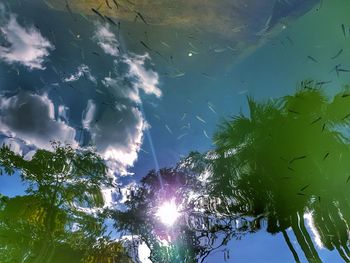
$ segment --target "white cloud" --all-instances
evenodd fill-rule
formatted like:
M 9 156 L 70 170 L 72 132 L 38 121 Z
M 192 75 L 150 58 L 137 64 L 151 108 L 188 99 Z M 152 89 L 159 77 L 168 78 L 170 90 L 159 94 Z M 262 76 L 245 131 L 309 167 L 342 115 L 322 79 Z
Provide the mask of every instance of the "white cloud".
M 109 77 L 105 77 L 102 81 L 103 84 L 108 88 L 109 88 L 111 93 L 120 98 L 126 98 L 136 103 L 141 103 L 141 100 L 139 94 L 139 90 L 136 88 L 132 86 L 127 86 L 123 85 L 123 79 L 118 77 L 114 78 Z
M 89 129 L 91 123 L 94 117 L 96 110 L 96 106 L 92 99 L 88 100 L 87 106 L 83 113 L 82 125 L 84 129 Z
M 136 103 L 141 103 L 139 92 L 139 90 L 143 90 L 147 95 L 154 95 L 158 98 L 161 97 L 162 93 L 159 87 L 159 78 L 158 73 L 150 69 L 146 69 L 145 63 L 150 60 L 150 56 L 147 53 L 143 55 L 131 54 L 126 54 L 120 55 L 118 49 L 118 42 L 115 35 L 110 30 L 108 24 L 104 25 L 99 24 L 95 33 L 94 39 L 104 51 L 107 54 L 111 55 L 117 59 L 114 60 L 115 66 L 115 77 L 108 76 L 103 79 L 102 82 L 105 86 L 111 88 L 115 95 L 123 98 L 127 98 Z M 126 68 L 126 72 L 122 74 L 119 73 L 120 68 Z
M 118 47 L 119 43 L 115 35 L 110 29 L 109 25 L 98 24 L 93 38 L 106 54 L 112 56 L 114 63 L 114 71 L 104 78 L 102 82 L 107 88 L 113 99 L 108 105 L 108 107 L 101 107 L 97 108 L 94 102 L 90 100 L 83 114 L 82 123 L 83 127 L 89 131 L 92 142 L 96 148 L 104 157 L 119 173 L 124 175 L 129 174 L 126 169 L 133 165 L 137 159 L 143 140 L 143 132 L 149 127 L 136 104 L 141 104 L 140 90 L 149 95 L 153 95 L 159 98 L 163 94 L 159 88 L 159 79 L 158 75 L 155 71 L 146 68 L 146 62 L 150 60 L 149 54 L 142 55 L 130 54 L 120 54 Z
M 4 8 L 0 6 L 2 19 L 6 22 L 0 25 L 0 32 L 1 34 L 7 42 L 8 45 L 4 46 L 0 46 L 0 58 L 10 65 L 16 63 L 21 64 L 31 69 L 45 69 L 44 63 L 45 59 L 49 54 L 50 49 L 51 50 L 55 48 L 48 40 L 44 38 L 38 30 L 32 26 L 28 27 L 22 27 L 17 21 L 17 16 L 11 13 L 8 19 L 4 19 Z
M 150 59 L 149 54 L 139 55 L 125 56 L 124 59 L 125 63 L 129 66 L 128 76 L 134 80 L 134 86 L 139 89 L 142 89 L 145 93 L 150 95 L 154 95 L 159 98 L 162 94 L 160 89 L 158 88 L 159 82 L 159 78 L 157 73 L 152 70 L 147 70 L 145 67 L 145 61 Z
M 88 103 L 83 115 L 82 123 L 84 128 L 90 131 L 91 139 L 97 150 L 107 160 L 113 161 L 116 165 L 115 168 L 123 175 L 127 174 L 127 167 L 132 166 L 137 159 L 143 137 L 143 131 L 148 127 L 142 116 L 141 112 L 135 106 L 127 106 L 123 104 L 117 104 L 113 107 L 109 107 L 100 112 L 99 113 L 94 102 L 90 100 Z M 97 121 L 92 122 L 93 118 Z
M 77 68 L 77 72 L 71 75 L 70 76 L 63 79 L 64 82 L 71 82 L 79 80 L 80 78 L 84 76 L 85 77 L 95 84 L 97 83 L 96 78 L 92 75 L 88 66 L 84 64 L 82 64 Z
M 9 147 L 12 151 L 18 155 L 22 155 L 22 151 L 20 143 L 15 139 L 13 138 L 4 138 L 6 139 L 2 140 L 1 144 L 3 144 Z
M 67 111 L 68 113 L 69 108 L 63 105 L 59 105 L 58 108 L 58 116 L 60 120 L 67 122 L 68 120 L 68 116 L 66 115 L 68 115 Z
M 308 212 L 304 214 L 303 219 L 299 219 L 301 220 L 305 219 L 308 227 L 311 231 L 313 236 L 313 239 L 319 249 L 324 249 L 324 245 L 322 243 L 320 235 L 317 230 L 314 223 L 314 220 L 312 212 Z
M 62 121 L 56 120 L 54 116 L 54 106 L 51 100 L 45 95 L 38 95 L 27 92 L 20 92 L 19 94 L 10 97 L 0 96 L 0 132 L 7 136 L 17 138 L 29 144 L 31 144 L 39 148 L 51 149 L 50 141 L 55 140 L 70 144 L 75 147 L 77 144 L 75 140 L 75 129 L 69 126 Z
M 93 38 L 106 54 L 117 57 L 119 55 L 118 42 L 113 32 L 111 32 L 109 24 L 107 24 L 103 26 L 101 24 L 97 24 L 98 30 L 96 30 L 94 35 Z

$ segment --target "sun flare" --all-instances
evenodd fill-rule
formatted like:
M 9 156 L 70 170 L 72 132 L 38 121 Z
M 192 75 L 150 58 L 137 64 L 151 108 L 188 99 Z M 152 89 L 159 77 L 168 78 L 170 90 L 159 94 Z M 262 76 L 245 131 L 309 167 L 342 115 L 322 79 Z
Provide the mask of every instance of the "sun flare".
M 176 221 L 180 214 L 177 207 L 174 199 L 173 199 L 170 201 L 164 202 L 158 209 L 156 215 L 163 224 L 167 226 L 172 226 Z

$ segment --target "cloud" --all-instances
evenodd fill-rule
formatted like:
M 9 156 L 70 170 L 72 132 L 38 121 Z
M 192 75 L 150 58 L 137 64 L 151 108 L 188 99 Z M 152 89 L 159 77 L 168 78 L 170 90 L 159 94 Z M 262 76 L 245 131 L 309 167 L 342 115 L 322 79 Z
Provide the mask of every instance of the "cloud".
M 140 89 L 146 94 L 161 97 L 162 93 L 158 86 L 159 84 L 159 78 L 157 73 L 151 69 L 146 69 L 146 62 L 151 61 L 148 54 L 141 55 L 133 54 L 120 54 L 118 46 L 119 44 L 115 35 L 110 29 L 109 25 L 98 24 L 93 38 L 105 53 L 111 56 L 114 62 L 114 70 L 101 80 L 102 84 L 106 87 L 109 94 L 110 102 L 104 104 L 108 107 L 99 107 L 91 100 L 89 100 L 82 116 L 82 126 L 89 132 L 92 143 L 98 151 L 106 159 L 109 166 L 123 175 L 129 174 L 127 171 L 128 167 L 132 166 L 138 157 L 138 153 L 142 144 L 144 131 L 149 127 L 143 116 L 138 104 L 142 103 L 140 95 Z
M 143 136 L 143 132 L 147 127 L 147 123 L 145 122 L 139 109 L 133 106 L 118 103 L 105 109 L 98 109 L 93 101 L 89 100 L 82 119 L 82 126 L 89 131 L 92 142 L 95 146 L 96 150 L 107 160 L 109 160 L 109 167 L 123 175 L 127 175 L 127 167 L 132 166 L 137 158 L 137 154 L 142 143 Z
M 96 30 L 94 35 L 93 38 L 106 54 L 116 57 L 119 55 L 119 49 L 118 42 L 114 34 L 110 29 L 109 23 L 103 26 L 101 24 L 97 24 L 98 30 Z
M 38 30 L 32 26 L 26 28 L 21 26 L 17 21 L 17 16 L 11 13 L 7 20 L 4 16 L 4 10 L 3 6 L 0 6 L 0 14 L 3 21 L 5 22 L 0 25 L 0 33 L 7 43 L 0 46 L 0 58 L 9 64 L 14 64 L 16 63 L 21 64 L 31 69 L 45 69 L 44 63 L 45 59 L 49 54 L 49 51 L 54 49 L 54 47 L 48 40 L 44 38 Z
M 150 95 L 154 95 L 159 98 L 162 94 L 160 89 L 158 88 L 159 82 L 159 78 L 157 73 L 152 70 L 147 70 L 145 67 L 145 61 L 150 59 L 149 54 L 139 55 L 125 56 L 124 61 L 129 67 L 128 77 L 134 80 L 133 82 L 135 88 L 142 89 L 145 93 Z
M 54 112 L 54 105 L 50 99 L 45 95 L 38 95 L 27 92 L 21 91 L 18 95 L 14 95 L 9 97 L 0 96 L 0 132 L 9 137 L 17 138 L 28 144 L 32 144 L 38 148 L 51 149 L 50 141 L 55 140 L 70 144 L 73 146 L 78 146 L 74 138 L 76 133 L 75 129 L 69 126 L 64 122 L 55 119 Z
M 86 78 L 95 84 L 97 84 L 96 78 L 92 75 L 90 70 L 88 66 L 84 64 L 82 64 L 77 68 L 77 72 L 71 75 L 70 76 L 63 79 L 64 82 L 71 82 L 79 80 L 81 77 L 85 77 Z
M 104 25 L 99 24 L 95 33 L 94 39 L 104 51 L 105 53 L 115 57 L 114 64 L 115 64 L 114 77 L 109 76 L 104 78 L 102 82 L 106 87 L 111 88 L 115 95 L 123 98 L 127 98 L 136 103 L 141 103 L 139 91 L 142 90 L 149 95 L 154 95 L 158 98 L 161 97 L 162 93 L 159 87 L 159 78 L 158 73 L 150 69 L 146 69 L 145 63 L 150 60 L 150 56 L 147 53 L 143 55 L 131 54 L 119 54 L 119 52 L 112 52 L 118 49 L 118 42 L 115 35 L 110 30 L 108 24 Z
M 83 112 L 83 116 L 82 123 L 83 128 L 88 129 L 89 129 L 91 123 L 94 117 L 96 110 L 96 106 L 92 99 L 88 100 L 87 106 L 86 108 Z

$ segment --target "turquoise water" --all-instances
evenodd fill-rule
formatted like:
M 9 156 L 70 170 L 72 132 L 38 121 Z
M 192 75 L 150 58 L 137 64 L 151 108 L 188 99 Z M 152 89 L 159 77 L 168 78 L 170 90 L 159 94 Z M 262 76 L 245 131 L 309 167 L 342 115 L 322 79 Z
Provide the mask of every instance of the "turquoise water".
M 133 4 L 120 0 L 118 12 L 113 1 L 84 1 L 67 1 L 71 14 L 63 1 L 1 1 L 0 38 L 0 137 L 3 143 L 12 145 L 14 151 L 30 159 L 37 149 L 51 150 L 50 141 L 57 140 L 84 149 L 91 145 L 106 163 L 115 185 L 104 188 L 104 206 L 123 211 L 128 207 L 124 202 L 130 193 L 128 188 L 142 186 L 140 182 L 150 170 L 174 166 L 191 151 L 206 152 L 218 149 L 212 136 L 221 130 L 219 124 L 237 114 L 251 114 L 246 96 L 250 96 L 260 103 L 294 94 L 303 80 L 314 80 L 329 98 L 343 90 L 343 86 L 350 83 L 350 17 L 350 3 L 344 0 L 302 1 L 217 1 L 201 3 L 179 1 L 175 7 L 170 7 L 170 3 L 152 3 L 137 1 Z M 239 241 L 232 237 L 226 245 L 214 250 L 205 258 L 206 262 L 296 262 L 281 232 L 268 233 L 266 221 L 259 230 L 244 236 Z M 122 229 L 107 220 L 108 229 L 113 231 L 112 238 L 143 234 L 135 231 L 134 221 L 139 228 L 150 223 L 142 220 L 149 216 L 156 221 L 150 225 L 161 225 L 152 212 L 129 217 L 129 222 L 134 228 Z M 330 250 L 318 242 L 316 233 L 306 216 L 304 221 L 320 260 L 324 262 L 344 262 L 337 249 Z M 4 175 L 0 177 L 0 194 L 11 197 L 24 194 L 29 182 L 21 182 L 18 172 L 11 177 Z M 285 230 L 301 262 L 312 261 L 290 227 Z M 340 168 L 346 167 L 345 163 L 319 169 L 339 175 Z M 52 258 L 34 261 L 29 257 L 23 261 L 19 258 L 4 262 L 55 262 Z M 320 139 L 312 144 L 313 149 L 327 152 Z M 1 250 L 11 254 L 5 237 L 1 242 Z M 160 184 L 153 190 L 156 197 L 166 187 Z M 287 149 L 294 142 L 286 141 L 277 149 Z M 91 8 L 110 18 L 113 22 L 100 18 Z M 284 205 L 288 207 L 297 203 L 294 196 Z M 348 230 L 339 227 L 338 231 L 344 239 Z M 302 132 L 294 145 L 301 145 L 304 139 Z M 164 262 L 185 261 L 179 256 Z M 135 253 L 127 246 L 130 255 L 136 259 Z M 157 205 L 148 200 L 149 205 L 155 209 Z M 346 124 L 341 130 L 346 134 L 348 128 Z M 35 255 L 35 245 L 28 255 Z M 344 156 L 350 151 L 345 145 Z M 320 190 L 331 192 L 322 185 Z M 157 236 L 158 228 L 151 236 Z

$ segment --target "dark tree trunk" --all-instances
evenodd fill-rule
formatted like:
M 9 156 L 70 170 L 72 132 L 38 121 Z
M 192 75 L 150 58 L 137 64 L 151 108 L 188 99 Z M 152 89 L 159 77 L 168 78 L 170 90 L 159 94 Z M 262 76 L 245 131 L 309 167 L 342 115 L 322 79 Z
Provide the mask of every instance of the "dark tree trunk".
M 294 259 L 296 263 L 300 263 L 300 260 L 296 251 L 293 246 L 285 229 L 283 229 L 282 232 L 284 238 L 289 248 L 289 249 L 293 255 Z

